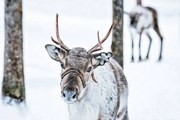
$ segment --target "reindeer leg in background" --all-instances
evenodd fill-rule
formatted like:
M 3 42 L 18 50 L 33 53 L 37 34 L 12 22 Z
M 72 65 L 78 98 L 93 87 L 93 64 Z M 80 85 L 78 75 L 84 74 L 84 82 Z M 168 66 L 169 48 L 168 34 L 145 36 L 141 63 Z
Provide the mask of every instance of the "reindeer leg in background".
M 158 17 L 157 19 L 158 16 L 156 10 L 154 13 L 154 29 L 159 37 L 160 39 L 160 51 L 158 60 L 159 62 L 162 58 L 162 54 L 163 44 L 163 38 L 160 32 L 158 22 Z
M 158 24 L 155 24 L 154 29 L 158 35 L 160 39 L 160 51 L 158 60 L 159 62 L 162 58 L 162 54 L 163 44 L 163 38 L 161 34 L 159 29 Z
M 131 38 L 131 42 L 132 40 L 131 45 L 132 49 L 131 50 L 131 62 L 134 62 L 134 37 L 132 33 L 133 32 L 130 32 Z
M 149 39 L 149 44 L 148 51 L 146 57 L 147 60 L 149 57 L 150 48 L 151 48 L 152 39 L 149 33 L 147 31 L 146 34 Z
M 139 62 L 142 61 L 141 52 L 141 41 L 142 33 L 143 32 L 139 33 Z

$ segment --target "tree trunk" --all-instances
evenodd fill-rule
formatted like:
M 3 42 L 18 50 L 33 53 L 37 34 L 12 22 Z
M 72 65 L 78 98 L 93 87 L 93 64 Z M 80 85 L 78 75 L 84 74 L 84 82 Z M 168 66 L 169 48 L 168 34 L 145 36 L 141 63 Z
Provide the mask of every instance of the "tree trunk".
M 23 60 L 23 43 L 22 24 L 22 0 L 5 0 L 5 42 L 4 61 L 4 72 L 2 88 L 2 98 L 9 97 L 10 99 L 10 101 L 9 102 L 13 100 L 16 102 L 20 102 L 25 101 L 25 88 L 24 79 Z
M 113 30 L 112 42 L 111 49 L 114 55 L 114 57 L 113 55 L 114 59 L 118 61 L 118 62 L 122 67 L 123 69 L 123 0 L 113 0 L 113 20 L 116 24 Z

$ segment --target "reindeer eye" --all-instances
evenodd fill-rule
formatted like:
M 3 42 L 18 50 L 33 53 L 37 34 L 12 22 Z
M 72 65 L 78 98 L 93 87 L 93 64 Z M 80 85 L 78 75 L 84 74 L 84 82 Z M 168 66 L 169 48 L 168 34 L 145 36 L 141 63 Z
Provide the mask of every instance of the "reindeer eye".
M 91 72 L 92 68 L 91 65 L 89 68 L 88 66 L 87 72 Z
M 61 66 L 64 70 L 65 68 L 65 67 L 64 63 L 61 63 Z

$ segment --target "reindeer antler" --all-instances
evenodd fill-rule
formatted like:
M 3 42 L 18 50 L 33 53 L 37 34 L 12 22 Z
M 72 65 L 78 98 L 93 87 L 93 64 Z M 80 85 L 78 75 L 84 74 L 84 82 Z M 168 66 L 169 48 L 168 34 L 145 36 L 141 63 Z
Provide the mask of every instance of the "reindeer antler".
M 56 36 L 58 41 L 54 40 L 53 37 L 51 37 L 52 41 L 56 44 L 57 44 L 62 48 L 67 51 L 71 50 L 64 44 L 60 38 L 59 32 L 58 19 L 58 14 L 56 14 Z
M 115 23 L 116 22 L 113 22 L 108 32 L 105 37 L 101 40 L 100 41 L 99 32 L 98 30 L 97 34 L 98 40 L 98 44 L 97 44 L 88 51 L 88 53 L 92 53 L 103 49 L 101 45 L 109 36 L 111 32 L 113 27 L 114 27 Z M 99 47 L 100 47 L 100 48 L 99 49 Z

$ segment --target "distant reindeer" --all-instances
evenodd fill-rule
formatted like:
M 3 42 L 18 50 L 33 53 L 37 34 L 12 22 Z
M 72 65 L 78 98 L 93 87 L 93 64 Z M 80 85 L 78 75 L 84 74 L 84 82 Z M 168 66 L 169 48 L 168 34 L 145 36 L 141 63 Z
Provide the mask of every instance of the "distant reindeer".
M 158 22 L 158 17 L 157 12 L 154 8 L 150 7 L 146 7 L 142 6 L 141 0 L 136 0 L 137 4 L 133 10 L 132 8 L 132 11 L 128 13 L 129 12 L 124 12 L 129 16 L 130 20 L 130 33 L 132 41 L 132 55 L 131 60 L 133 63 L 134 59 L 134 32 L 138 34 L 139 34 L 139 61 L 142 61 L 141 52 L 141 41 L 142 33 L 145 33 L 149 39 L 149 45 L 146 57 L 147 60 L 149 57 L 150 48 L 151 48 L 152 39 L 149 33 L 149 29 L 152 28 L 153 28 L 155 32 L 156 32 L 160 39 L 160 51 L 158 60 L 159 62 L 162 58 L 163 39 L 163 38 L 160 32 Z
M 68 105 L 70 120 L 128 120 L 127 102 L 128 92 L 128 84 L 123 72 L 121 68 L 117 62 L 112 58 L 112 53 L 110 52 L 93 53 L 103 49 L 101 45 L 108 37 L 114 25 L 113 23 L 105 37 L 101 41 L 99 35 L 99 30 L 97 34 L 99 43 L 97 44 L 88 51 L 81 47 L 77 47 L 70 49 L 64 44 L 60 38 L 59 34 L 58 25 L 58 15 L 56 15 L 56 33 L 57 41 L 52 38 L 52 41 L 59 45 L 59 47 L 48 43 L 45 47 L 50 57 L 54 60 L 60 62 L 61 66 L 61 84 L 60 82 L 62 98 Z

